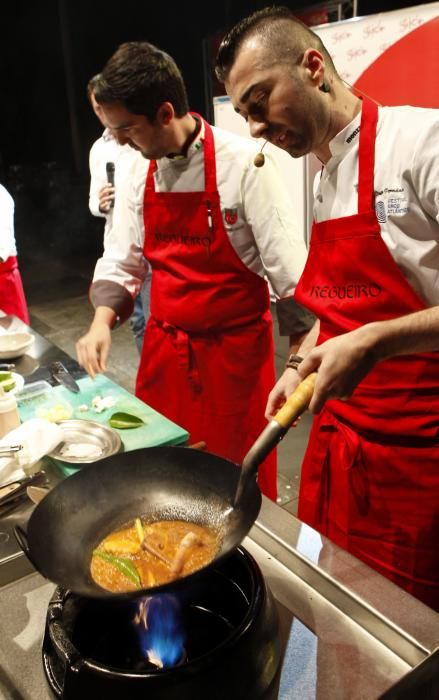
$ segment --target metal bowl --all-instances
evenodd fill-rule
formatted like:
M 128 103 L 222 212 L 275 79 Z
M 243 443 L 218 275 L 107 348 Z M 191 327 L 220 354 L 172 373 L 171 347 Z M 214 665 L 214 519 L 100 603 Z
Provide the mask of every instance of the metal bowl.
M 121 439 L 117 431 L 103 424 L 93 421 L 77 419 L 63 420 L 57 423 L 63 431 L 64 435 L 63 441 L 51 452 L 49 456 L 60 461 L 75 464 L 86 464 L 98 461 L 115 454 L 121 449 Z M 99 454 L 83 456 L 63 454 L 70 446 L 87 444 L 101 450 Z

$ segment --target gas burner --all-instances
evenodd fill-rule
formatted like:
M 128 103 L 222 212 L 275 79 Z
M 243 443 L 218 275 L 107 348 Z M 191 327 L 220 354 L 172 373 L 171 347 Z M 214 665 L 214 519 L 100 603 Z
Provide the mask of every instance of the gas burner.
M 146 610 L 158 609 L 158 619 L 163 620 L 164 597 L 158 594 L 147 599 L 140 610 L 138 600 L 119 601 L 88 599 L 58 588 L 49 603 L 43 647 L 43 663 L 47 679 L 54 694 L 67 700 L 77 700 L 81 697 L 104 697 L 108 700 L 127 698 L 133 700 L 148 697 L 164 700 L 238 700 L 263 698 L 275 678 L 281 658 L 277 613 L 273 598 L 254 559 L 240 546 L 224 561 L 208 568 L 201 578 L 178 590 L 178 595 L 171 596 L 171 606 L 176 608 L 182 630 L 180 646 L 174 662 L 163 667 L 155 652 L 148 657 L 138 624 L 134 624 L 134 618 L 144 620 L 148 634 L 155 625 L 145 620 Z M 168 625 L 165 636 L 169 639 L 169 630 L 174 627 Z

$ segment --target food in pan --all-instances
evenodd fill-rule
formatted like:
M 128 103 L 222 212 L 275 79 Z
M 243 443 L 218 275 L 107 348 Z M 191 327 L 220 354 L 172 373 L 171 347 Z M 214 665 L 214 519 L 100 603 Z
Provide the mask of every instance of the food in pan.
M 93 552 L 90 569 L 93 580 L 99 585 L 107 590 L 117 593 L 158 586 L 187 575 L 205 566 L 215 558 L 221 544 L 219 532 L 204 525 L 183 521 L 162 521 L 146 523 L 137 518 L 134 522 L 108 535 Z

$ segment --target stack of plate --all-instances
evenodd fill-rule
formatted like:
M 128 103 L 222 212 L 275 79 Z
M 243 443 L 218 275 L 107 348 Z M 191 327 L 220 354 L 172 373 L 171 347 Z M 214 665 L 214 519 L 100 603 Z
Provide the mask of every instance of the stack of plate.
M 34 336 L 26 332 L 17 332 L 13 333 L 0 334 L 0 359 L 13 359 L 22 356 L 30 348 L 34 341 Z

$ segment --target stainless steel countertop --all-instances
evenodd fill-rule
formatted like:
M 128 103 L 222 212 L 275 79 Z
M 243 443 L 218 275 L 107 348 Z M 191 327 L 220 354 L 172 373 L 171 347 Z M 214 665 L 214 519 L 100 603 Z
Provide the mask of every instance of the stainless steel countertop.
M 287 618 L 287 636 L 285 657 L 281 674 L 279 693 L 272 697 L 284 700 L 291 698 L 365 700 L 378 698 L 415 667 L 431 659 L 439 644 L 439 615 L 348 553 L 264 497 L 260 516 L 243 544 L 256 559 L 275 598 Z M 400 695 L 412 699 L 414 695 Z M 426 700 L 427 694 L 418 696 Z M 435 654 L 435 669 L 438 662 Z
M 86 375 L 85 370 L 79 365 L 77 361 L 64 352 L 63 350 L 46 339 L 32 328 L 28 326 L 15 316 L 5 316 L 0 316 L 0 327 L 10 332 L 15 331 L 25 331 L 31 333 L 34 337 L 34 343 L 26 352 L 24 356 L 11 360 L 16 366 L 16 371 L 24 376 L 25 384 L 41 380 L 44 380 L 55 386 L 56 384 L 51 375 L 49 368 L 52 363 L 56 361 L 61 361 L 76 380 Z
M 16 371 L 23 375 L 25 380 L 25 385 L 37 381 L 44 380 L 52 385 L 56 385 L 48 368 L 54 361 L 61 361 L 76 380 L 87 374 L 76 361 L 59 348 L 14 316 L 2 315 L 0 319 L 0 327 L 8 331 L 25 331 L 31 333 L 34 337 L 34 342 L 24 356 L 12 360 L 16 366 Z M 13 532 L 15 525 L 27 522 L 32 509 L 32 505 L 26 498 L 20 506 L 9 509 L 0 507 L 0 587 L 25 575 L 31 573 L 33 569 L 20 549 L 15 539 Z M 47 483 L 54 486 L 63 476 L 57 469 L 55 463 L 47 459 L 36 465 L 35 469 L 42 467 L 47 472 Z

